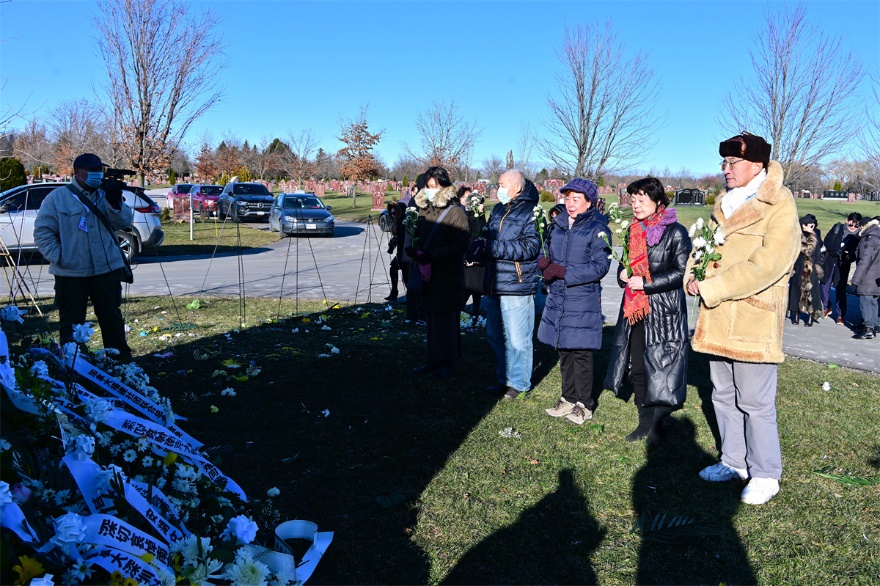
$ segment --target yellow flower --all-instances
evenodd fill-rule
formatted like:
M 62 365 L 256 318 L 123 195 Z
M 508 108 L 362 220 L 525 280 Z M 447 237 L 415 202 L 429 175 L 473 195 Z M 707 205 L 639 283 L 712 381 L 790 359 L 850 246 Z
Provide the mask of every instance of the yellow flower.
M 302 319 L 302 323 L 311 323 L 311 319 L 307 317 Z
M 123 578 L 121 573 L 117 570 L 111 574 L 110 586 L 122 586 L 122 582 Z
M 177 453 L 173 452 L 168 452 L 164 458 L 163 462 L 166 466 L 170 466 L 172 464 L 176 461 L 178 457 Z
M 40 561 L 34 558 L 26 556 L 20 556 L 19 559 L 20 565 L 16 565 L 12 569 L 19 574 L 19 578 L 16 584 L 28 584 L 31 580 L 44 574 L 45 570 Z

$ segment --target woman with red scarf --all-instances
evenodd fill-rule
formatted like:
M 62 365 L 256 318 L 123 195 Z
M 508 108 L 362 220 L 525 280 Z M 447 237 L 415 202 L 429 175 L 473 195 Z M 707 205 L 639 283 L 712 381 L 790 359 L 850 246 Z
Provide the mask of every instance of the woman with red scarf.
M 618 284 L 625 288 L 604 386 L 620 397 L 628 399 L 621 391 L 626 374 L 631 378 L 639 417 L 638 427 L 624 439 L 630 442 L 645 438 L 650 446 L 661 441 L 666 420 L 671 412 L 683 404 L 686 393 L 687 363 L 689 341 L 685 293 L 683 287 L 686 265 L 692 246 L 686 227 L 677 222 L 676 209 L 668 208 L 669 200 L 660 181 L 652 176 L 632 182 L 626 189 L 632 196 L 633 219 L 629 229 L 628 266 L 620 265 L 618 269 Z

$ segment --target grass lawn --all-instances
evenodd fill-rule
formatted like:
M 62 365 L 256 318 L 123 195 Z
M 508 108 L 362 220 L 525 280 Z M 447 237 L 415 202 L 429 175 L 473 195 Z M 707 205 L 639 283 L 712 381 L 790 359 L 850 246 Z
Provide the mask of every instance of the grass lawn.
M 425 329 L 404 324 L 402 310 L 375 305 L 328 309 L 285 301 L 248 299 L 248 327 L 239 332 L 239 300 L 213 298 L 193 310 L 164 298 L 134 298 L 125 306 L 136 356 L 160 391 L 170 397 L 177 413 L 189 417 L 185 429 L 208 446 L 212 460 L 256 498 L 277 486 L 282 518 L 309 519 L 336 536 L 312 579 L 313 583 L 666 583 L 867 584 L 880 582 L 880 485 L 854 486 L 815 473 L 876 480 L 880 477 L 880 376 L 793 359 L 779 366 L 778 413 L 785 470 L 780 494 L 766 506 L 752 507 L 739 504 L 740 483 L 709 484 L 698 479 L 697 472 L 717 458 L 706 356 L 691 353 L 686 407 L 673 415 L 666 440 L 654 450 L 622 439 L 636 424 L 636 408 L 604 392 L 595 419 L 580 427 L 544 415 L 560 394 L 556 351 L 536 343 L 532 393 L 504 403 L 479 391 L 493 381 L 494 364 L 483 329 L 463 334 L 461 367 L 450 381 L 432 382 L 409 374 L 423 360 Z M 3 323 L 12 344 L 29 331 L 56 329 L 57 314 L 47 301 L 45 318 L 28 318 L 24 325 Z M 248 381 L 232 383 L 211 376 L 228 357 L 263 369 Z M 604 375 L 612 331 L 606 327 L 604 348 L 595 355 L 597 386 Z M 220 397 L 220 389 L 233 385 L 237 397 Z M 676 514 L 684 526 L 669 530 L 667 521 Z M 329 330 L 315 324 L 319 316 L 308 311 L 321 311 Z M 153 354 L 169 351 L 174 355 L 162 360 Z M 328 358 L 328 343 L 341 350 Z

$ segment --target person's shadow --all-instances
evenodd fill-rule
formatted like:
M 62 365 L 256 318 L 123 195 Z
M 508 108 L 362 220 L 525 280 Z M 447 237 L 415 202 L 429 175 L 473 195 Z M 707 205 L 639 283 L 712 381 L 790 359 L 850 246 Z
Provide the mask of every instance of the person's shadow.
M 684 417 L 671 417 L 669 421 L 666 438 L 660 445 L 648 450 L 646 464 L 634 475 L 632 495 L 638 530 L 642 538 L 636 584 L 754 584 L 756 579 L 745 549 L 732 522 L 740 504 L 738 496 L 744 485 L 740 482 L 710 483 L 699 478 L 698 471 L 715 460 L 697 444 L 695 425 Z
M 566 469 L 559 471 L 559 487 L 523 513 L 514 524 L 498 531 L 468 551 L 444 579 L 444 584 L 596 584 L 596 576 L 590 561 L 590 554 L 599 546 L 606 532 L 590 514 L 586 497 L 576 485 L 573 470 Z

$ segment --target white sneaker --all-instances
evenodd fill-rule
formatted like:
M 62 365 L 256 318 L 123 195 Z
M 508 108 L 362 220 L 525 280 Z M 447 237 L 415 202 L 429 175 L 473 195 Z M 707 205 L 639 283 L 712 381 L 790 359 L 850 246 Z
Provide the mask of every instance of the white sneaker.
M 570 413 L 566 414 L 566 419 L 578 425 L 582 425 L 587 420 L 592 419 L 593 413 L 580 402 L 577 402 L 574 406 Z
M 569 402 L 563 398 L 560 398 L 553 408 L 546 409 L 544 412 L 552 417 L 565 417 L 575 408 L 575 404 Z
M 777 479 L 769 478 L 752 478 L 741 494 L 741 502 L 752 505 L 759 505 L 769 502 L 779 491 L 779 483 Z
M 700 471 L 699 476 L 704 480 L 711 482 L 722 482 L 736 479 L 745 480 L 748 476 L 747 470 L 732 467 L 721 461 Z

